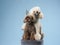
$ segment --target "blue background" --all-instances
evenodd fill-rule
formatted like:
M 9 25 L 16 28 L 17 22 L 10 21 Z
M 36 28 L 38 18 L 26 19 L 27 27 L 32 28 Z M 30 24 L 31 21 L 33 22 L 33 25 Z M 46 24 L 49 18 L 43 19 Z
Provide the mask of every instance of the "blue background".
M 20 43 L 23 33 L 22 29 L 21 31 L 21 25 L 22 27 L 24 17 L 26 12 L 26 9 L 30 10 L 31 8 L 35 6 L 39 6 L 44 14 L 45 18 L 44 16 L 44 19 L 41 20 L 41 22 L 43 26 L 43 31 L 45 36 L 44 39 L 44 45 L 60 45 L 60 0 L 0 0 L 0 45 L 21 45 L 21 43 Z

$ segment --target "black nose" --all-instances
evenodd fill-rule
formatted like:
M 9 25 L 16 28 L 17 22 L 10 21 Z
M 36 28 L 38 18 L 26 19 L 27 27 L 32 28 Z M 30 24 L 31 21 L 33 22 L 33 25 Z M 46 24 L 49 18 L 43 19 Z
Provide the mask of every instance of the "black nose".
M 38 11 L 33 15 L 38 16 L 39 15 Z
M 38 14 L 36 13 L 33 15 L 38 16 Z

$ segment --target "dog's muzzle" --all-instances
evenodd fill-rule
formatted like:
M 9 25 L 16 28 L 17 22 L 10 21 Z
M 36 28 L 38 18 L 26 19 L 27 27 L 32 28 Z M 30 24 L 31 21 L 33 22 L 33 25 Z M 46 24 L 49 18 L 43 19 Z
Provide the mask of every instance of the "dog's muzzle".
M 36 11 L 38 12 L 34 13 L 35 17 L 38 18 L 40 13 L 41 12 Z

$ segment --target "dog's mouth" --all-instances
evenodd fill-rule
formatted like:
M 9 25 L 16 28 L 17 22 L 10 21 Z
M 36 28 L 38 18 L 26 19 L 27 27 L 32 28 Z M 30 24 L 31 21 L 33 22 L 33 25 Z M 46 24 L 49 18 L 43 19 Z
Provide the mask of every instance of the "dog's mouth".
M 36 19 L 38 19 L 39 15 L 40 14 L 34 14 Z

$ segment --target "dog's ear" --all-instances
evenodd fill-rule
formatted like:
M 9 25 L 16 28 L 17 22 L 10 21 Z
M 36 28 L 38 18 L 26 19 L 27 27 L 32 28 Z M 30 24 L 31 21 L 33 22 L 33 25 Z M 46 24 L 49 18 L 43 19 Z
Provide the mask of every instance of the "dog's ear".
M 44 18 L 44 16 L 42 12 L 40 12 L 39 17 L 40 19 Z
M 26 14 L 27 16 L 29 12 L 26 8 Z
M 26 16 L 25 19 L 24 18 L 23 22 L 26 23 Z
M 24 20 L 24 23 L 26 23 L 28 19 L 30 19 L 29 15 L 28 17 L 27 15 Z
M 31 16 L 30 15 L 31 21 L 32 22 L 34 22 L 34 18 Z

